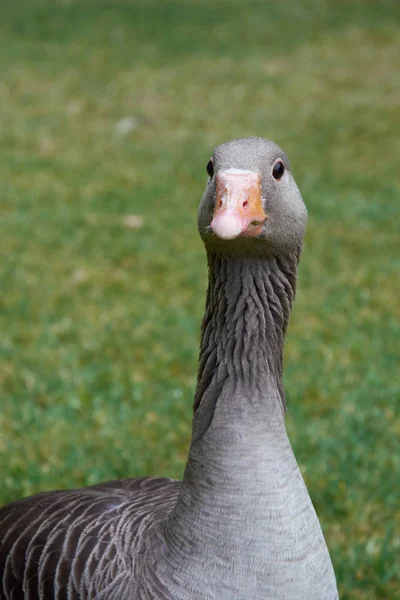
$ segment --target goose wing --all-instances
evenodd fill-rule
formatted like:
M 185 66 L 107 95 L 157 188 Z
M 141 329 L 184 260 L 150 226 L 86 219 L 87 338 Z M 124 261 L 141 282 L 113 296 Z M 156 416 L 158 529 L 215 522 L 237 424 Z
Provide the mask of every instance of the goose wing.
M 123 599 L 128 593 L 125 587 L 131 585 L 131 576 L 138 539 L 150 523 L 166 516 L 176 503 L 181 482 L 162 478 L 143 478 L 107 482 L 92 487 L 75 490 L 47 492 L 17 501 L 0 509 L 0 600 L 16 600 L 100 598 L 99 591 L 103 589 L 104 598 Z

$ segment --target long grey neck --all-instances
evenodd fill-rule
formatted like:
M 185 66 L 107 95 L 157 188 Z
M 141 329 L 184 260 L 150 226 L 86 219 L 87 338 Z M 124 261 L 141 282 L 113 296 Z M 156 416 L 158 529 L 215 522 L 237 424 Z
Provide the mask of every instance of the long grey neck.
M 235 418 L 235 405 L 231 403 L 239 397 L 241 415 L 244 409 L 247 417 L 266 420 L 273 415 L 285 412 L 285 398 L 282 380 L 282 368 L 284 339 L 295 294 L 299 251 L 285 258 L 227 258 L 208 254 L 209 283 L 202 329 L 198 378 L 194 404 L 193 441 L 202 436 L 211 424 L 217 404 L 221 401 L 221 396 L 227 395 L 230 399 L 229 409 L 231 420 Z M 254 404 L 254 412 L 243 406 L 243 395 Z
M 334 575 L 319 523 L 293 454 L 286 432 L 284 419 L 285 403 L 282 381 L 283 344 L 294 296 L 299 252 L 285 258 L 230 259 L 209 254 L 209 286 L 202 332 L 198 381 L 195 397 L 192 441 L 180 494 L 174 510 L 156 531 L 159 554 L 154 575 L 158 587 L 168 588 L 176 600 L 211 598 L 234 600 L 277 598 L 283 600 L 331 600 L 337 597 Z
M 279 471 L 279 462 L 292 453 L 286 433 L 284 418 L 285 402 L 282 380 L 282 367 L 284 339 L 294 297 L 299 252 L 283 260 L 275 257 L 263 258 L 228 258 L 208 254 L 209 282 L 201 339 L 198 380 L 195 396 L 192 440 L 183 483 L 183 490 L 173 517 L 179 520 L 181 512 L 186 512 L 193 499 L 196 504 L 204 493 L 209 498 L 215 494 L 215 506 L 228 496 L 232 502 L 246 502 L 249 508 L 252 504 L 247 494 L 252 493 L 254 497 L 265 493 L 275 480 L 273 473 Z

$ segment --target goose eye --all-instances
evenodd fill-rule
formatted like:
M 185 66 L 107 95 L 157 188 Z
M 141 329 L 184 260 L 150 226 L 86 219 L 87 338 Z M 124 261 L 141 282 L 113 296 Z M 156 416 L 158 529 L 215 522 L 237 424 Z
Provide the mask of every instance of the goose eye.
M 274 163 L 273 167 L 272 172 L 273 177 L 277 180 L 280 180 L 284 174 L 285 168 L 282 162 L 282 161 L 279 160 Z
M 213 160 L 211 159 L 210 159 L 207 165 L 206 169 L 208 174 L 210 178 L 212 178 L 214 174 Z

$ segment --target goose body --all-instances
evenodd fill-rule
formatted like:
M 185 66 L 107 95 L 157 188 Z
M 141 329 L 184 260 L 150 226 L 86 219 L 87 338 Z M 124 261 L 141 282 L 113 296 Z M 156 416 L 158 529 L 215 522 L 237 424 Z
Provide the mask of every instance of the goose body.
M 0 600 L 336 600 L 338 596 L 334 572 L 317 516 L 299 470 L 285 428 L 285 400 L 282 382 L 283 343 L 295 292 L 297 268 L 308 215 L 283 150 L 264 138 L 243 138 L 217 146 L 207 167 L 209 178 L 199 209 L 199 230 L 207 251 L 209 282 L 202 331 L 197 388 L 195 394 L 192 440 L 183 482 L 158 478 L 128 479 L 77 490 L 48 492 L 18 501 L 0 509 Z

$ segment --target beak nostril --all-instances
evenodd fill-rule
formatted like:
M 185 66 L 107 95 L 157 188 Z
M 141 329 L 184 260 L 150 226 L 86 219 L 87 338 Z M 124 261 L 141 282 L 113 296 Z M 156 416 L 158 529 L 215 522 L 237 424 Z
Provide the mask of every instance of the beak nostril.
M 249 204 L 248 200 L 245 200 L 243 203 L 243 209 L 247 209 Z
M 219 200 L 219 208 L 221 208 L 223 204 L 222 200 Z

